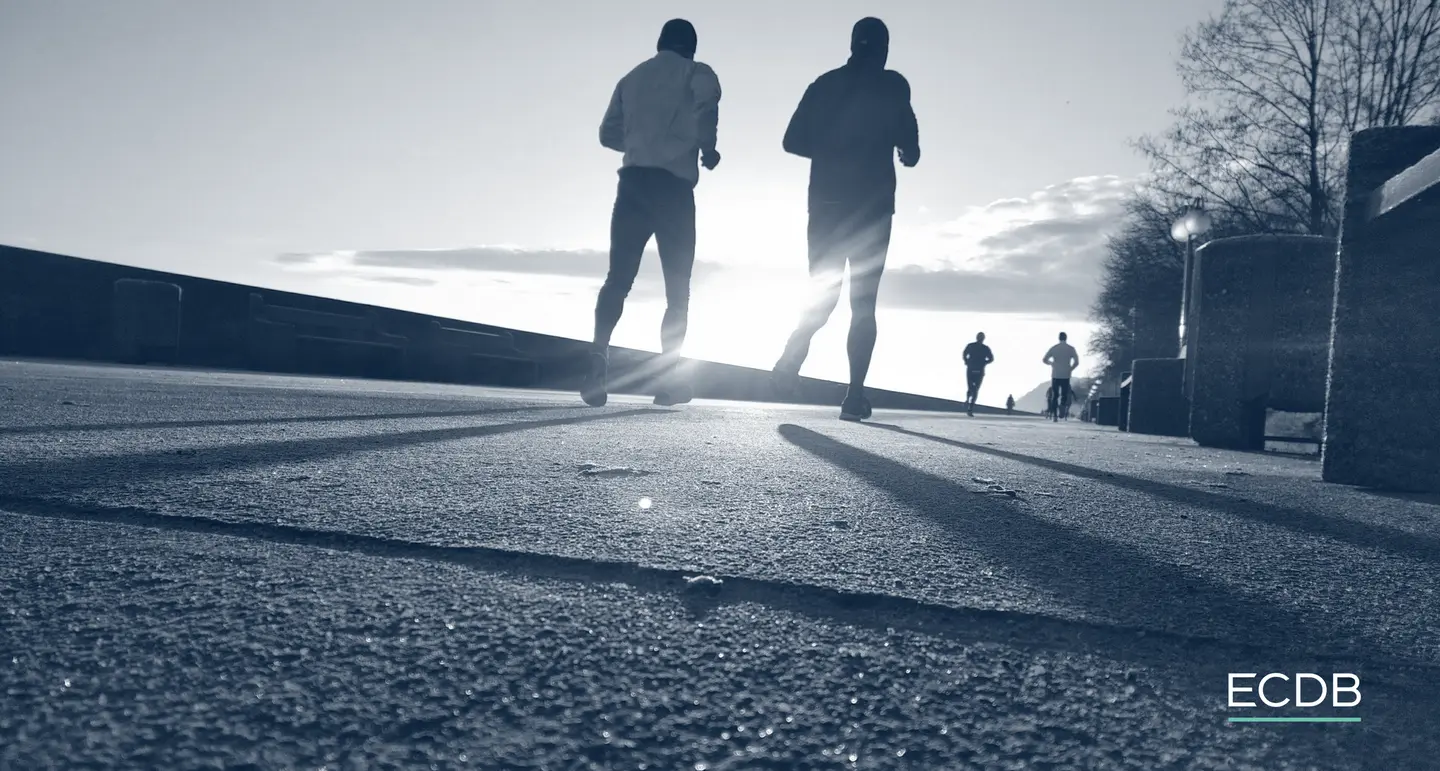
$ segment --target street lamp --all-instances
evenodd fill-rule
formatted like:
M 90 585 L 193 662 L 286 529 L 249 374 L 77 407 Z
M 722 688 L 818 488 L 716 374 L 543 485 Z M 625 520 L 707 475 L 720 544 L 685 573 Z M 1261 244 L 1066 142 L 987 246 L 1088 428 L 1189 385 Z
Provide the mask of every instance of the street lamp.
M 1197 198 L 1191 204 L 1172 224 L 1171 235 L 1174 240 L 1184 242 L 1186 246 L 1182 292 L 1182 303 L 1179 326 L 1180 359 L 1186 357 L 1189 342 L 1187 323 L 1188 313 L 1193 304 L 1191 294 L 1193 286 L 1193 268 L 1195 248 L 1195 240 L 1209 231 L 1212 225 L 1212 219 L 1203 207 L 1203 202 Z
M 1129 360 L 1133 361 L 1138 356 L 1138 307 L 1133 305 L 1129 311 L 1129 321 L 1132 333 L 1131 338 L 1131 346 Z

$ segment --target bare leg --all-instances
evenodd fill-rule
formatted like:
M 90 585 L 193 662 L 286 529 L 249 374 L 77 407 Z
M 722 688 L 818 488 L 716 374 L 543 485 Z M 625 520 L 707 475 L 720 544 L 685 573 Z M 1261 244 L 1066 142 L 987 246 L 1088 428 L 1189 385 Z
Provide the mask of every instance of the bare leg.
M 879 287 L 885 264 L 891 232 L 891 219 L 888 215 L 879 221 L 866 223 L 856 235 L 856 255 L 850 262 L 851 324 L 847 344 L 850 367 L 850 386 L 852 393 L 862 393 L 869 370 L 878 333 L 876 314 Z
M 843 211 L 815 206 L 810 213 L 807 231 L 808 246 L 809 286 L 810 295 L 803 313 L 790 337 L 775 370 L 780 373 L 797 374 L 807 357 L 812 337 L 826 324 L 838 303 L 847 255 L 845 249 L 846 224 Z

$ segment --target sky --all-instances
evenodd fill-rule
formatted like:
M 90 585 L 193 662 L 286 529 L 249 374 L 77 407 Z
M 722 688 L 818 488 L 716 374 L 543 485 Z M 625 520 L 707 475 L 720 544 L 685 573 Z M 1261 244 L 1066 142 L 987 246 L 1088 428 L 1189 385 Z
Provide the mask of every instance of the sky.
M 1128 140 L 1163 129 L 1185 96 L 1173 66 L 1183 30 L 1219 10 L 1222 0 L 911 0 L 661 1 L 519 0 L 0 0 L 0 243 L 585 339 L 591 334 L 594 297 L 603 277 L 619 155 L 598 146 L 597 129 L 616 80 L 652 53 L 661 24 L 676 15 L 693 21 L 700 35 L 697 59 L 713 66 L 721 81 L 719 168 L 703 173 L 696 191 L 699 239 L 687 356 L 767 369 L 778 355 L 805 294 L 805 160 L 783 154 L 779 140 L 800 96 L 814 77 L 846 60 L 850 26 L 862 16 L 877 15 L 891 27 L 890 67 L 907 76 L 920 125 L 922 160 L 915 169 L 900 169 L 897 207 L 870 385 L 951 398 L 965 395 L 961 349 L 982 330 L 995 354 L 980 400 L 995 405 L 1049 377 L 1039 359 L 1063 330 L 1088 368 L 1089 307 L 1097 293 L 1105 236 L 1116 228 L 1120 202 L 1146 168 Z M 655 351 L 664 298 L 653 253 L 635 287 L 613 344 Z M 845 380 L 844 303 L 814 342 L 804 375 Z

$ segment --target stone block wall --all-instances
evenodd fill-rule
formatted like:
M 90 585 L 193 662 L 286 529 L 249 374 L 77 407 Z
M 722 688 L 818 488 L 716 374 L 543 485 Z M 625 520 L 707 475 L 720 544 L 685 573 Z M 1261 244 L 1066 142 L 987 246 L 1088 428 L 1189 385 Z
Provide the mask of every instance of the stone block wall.
M 1237 449 L 1262 449 L 1266 408 L 1297 412 L 1321 412 L 1324 408 L 1329 339 L 1328 322 L 1334 283 L 1335 239 L 1295 235 L 1267 235 L 1217 239 L 1197 250 L 1192 341 L 1188 357 L 1187 387 L 1190 399 L 1189 435 L 1201 445 Z
M 1135 433 L 1170 436 L 1185 436 L 1187 431 L 1188 405 L 1184 393 L 1184 378 L 1185 360 L 1177 358 L 1137 359 L 1132 364 L 1132 380 L 1129 397 L 1128 431 Z
M 1413 491 L 1440 492 L 1440 328 L 1440 186 L 1435 186 L 1371 222 L 1371 193 L 1396 175 L 1440 150 L 1440 127 L 1400 127 L 1359 131 L 1351 140 L 1347 178 L 1347 192 L 1335 284 L 1325 432 L 1322 454 L 1323 478 L 1332 482 Z

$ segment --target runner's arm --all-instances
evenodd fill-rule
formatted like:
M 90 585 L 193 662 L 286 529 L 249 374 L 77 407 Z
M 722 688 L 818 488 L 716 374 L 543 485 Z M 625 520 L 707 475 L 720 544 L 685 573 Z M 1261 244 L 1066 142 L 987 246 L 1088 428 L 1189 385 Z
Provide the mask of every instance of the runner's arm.
M 692 81 L 692 87 L 696 102 L 699 148 L 708 153 L 716 150 L 718 127 L 718 106 L 722 93 L 718 77 L 712 68 L 702 63 L 698 63 Z
M 599 137 L 601 145 L 606 148 L 619 152 L 624 152 L 624 131 L 623 110 L 621 94 L 623 84 L 623 80 L 615 88 L 599 129 Z
M 816 114 L 818 97 L 817 90 L 818 81 L 808 87 L 788 125 L 782 143 L 784 151 L 805 158 L 813 158 L 814 146 L 814 125 Z
M 905 166 L 913 166 L 918 163 L 921 153 L 918 137 L 918 120 L 913 109 L 911 88 L 905 77 L 897 72 L 893 74 L 894 87 L 897 93 L 898 114 L 898 129 L 895 145 L 902 155 Z

